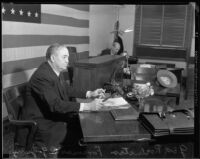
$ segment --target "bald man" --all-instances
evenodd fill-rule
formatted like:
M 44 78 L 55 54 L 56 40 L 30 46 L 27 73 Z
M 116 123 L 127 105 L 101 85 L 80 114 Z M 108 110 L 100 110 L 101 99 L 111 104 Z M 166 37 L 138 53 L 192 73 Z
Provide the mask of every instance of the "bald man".
M 33 74 L 28 83 L 26 95 L 25 105 L 22 111 L 21 118 L 27 120 L 33 120 L 37 122 L 38 128 L 34 140 L 39 146 L 45 147 L 50 150 L 54 147 L 60 147 L 63 143 L 65 139 L 69 141 L 71 140 L 71 137 L 67 137 L 67 134 L 71 131 L 67 129 L 77 129 L 74 131 L 82 131 L 77 127 L 79 122 L 73 123 L 73 114 L 78 114 L 77 112 L 83 111 L 87 111 L 98 110 L 102 107 L 101 103 L 95 103 L 98 101 L 94 101 L 90 103 L 78 103 L 69 101 L 69 97 L 95 97 L 104 97 L 104 89 L 97 89 L 93 91 L 89 91 L 85 92 L 77 91 L 72 87 L 70 86 L 64 81 L 62 71 L 66 70 L 69 62 L 69 53 L 67 48 L 65 45 L 53 44 L 47 49 L 46 54 L 46 61 L 40 65 L 36 71 Z M 81 132 L 75 132 L 74 136 L 79 133 Z

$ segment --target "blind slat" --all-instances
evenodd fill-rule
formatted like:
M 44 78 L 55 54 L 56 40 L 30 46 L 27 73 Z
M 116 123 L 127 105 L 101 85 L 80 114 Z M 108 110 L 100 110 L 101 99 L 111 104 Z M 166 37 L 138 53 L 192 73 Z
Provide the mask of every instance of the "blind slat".
M 182 47 L 183 45 L 185 25 L 185 11 L 186 5 L 163 5 L 151 5 L 143 5 L 141 6 L 136 8 L 136 34 L 136 41 L 140 39 L 140 43 L 138 44 L 150 44 L 165 45 L 175 45 L 178 47 Z M 142 20 L 141 23 L 137 23 L 138 20 Z M 141 13 L 138 16 L 137 13 Z M 164 14 L 161 13 L 163 12 Z M 142 25 L 141 27 L 140 24 Z

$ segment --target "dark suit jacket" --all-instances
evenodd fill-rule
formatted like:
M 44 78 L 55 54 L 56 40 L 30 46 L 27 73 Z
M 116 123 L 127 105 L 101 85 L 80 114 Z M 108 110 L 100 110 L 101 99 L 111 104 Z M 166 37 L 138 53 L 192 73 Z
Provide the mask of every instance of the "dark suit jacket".
M 40 65 L 38 69 L 35 71 L 30 80 L 27 87 L 25 105 L 22 112 L 22 118 L 25 119 L 39 119 L 43 118 L 49 120 L 57 120 L 57 116 L 58 117 L 62 114 L 70 112 L 76 112 L 80 109 L 80 105 L 79 103 L 71 102 L 69 100 L 69 96 L 80 97 L 85 97 L 85 92 L 79 92 L 81 91 L 76 92 L 73 88 L 65 83 L 62 85 L 59 79 L 59 78 L 48 63 L 49 62 L 44 62 L 44 63 Z M 62 79 L 64 78 L 61 75 Z

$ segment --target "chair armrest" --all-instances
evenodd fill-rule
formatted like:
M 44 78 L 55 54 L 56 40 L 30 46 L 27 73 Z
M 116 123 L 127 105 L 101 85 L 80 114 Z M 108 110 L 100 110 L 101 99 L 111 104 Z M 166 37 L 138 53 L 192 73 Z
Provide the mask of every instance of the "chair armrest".
M 37 126 L 37 122 L 36 122 L 32 120 L 10 120 L 10 123 L 14 125 L 21 126 Z

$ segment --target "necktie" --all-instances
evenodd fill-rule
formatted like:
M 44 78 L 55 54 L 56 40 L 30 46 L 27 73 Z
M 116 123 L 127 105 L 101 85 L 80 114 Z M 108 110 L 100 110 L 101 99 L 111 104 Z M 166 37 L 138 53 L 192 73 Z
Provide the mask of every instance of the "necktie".
M 59 75 L 59 80 L 61 87 L 61 91 L 64 96 L 65 92 L 65 83 L 62 73 Z

